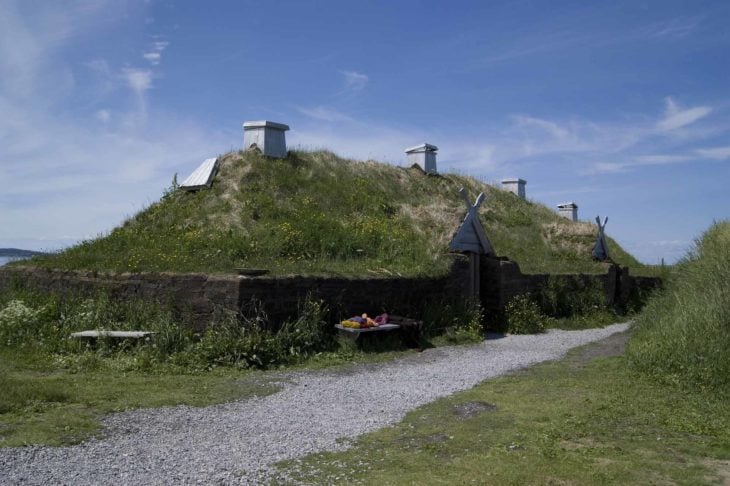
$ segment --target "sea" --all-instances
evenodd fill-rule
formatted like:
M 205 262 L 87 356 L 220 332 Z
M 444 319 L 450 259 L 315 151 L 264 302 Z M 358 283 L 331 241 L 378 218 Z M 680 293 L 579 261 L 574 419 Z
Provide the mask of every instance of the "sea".
M 2 266 L 6 264 L 7 262 L 18 259 L 15 257 L 6 257 L 0 256 L 0 266 Z

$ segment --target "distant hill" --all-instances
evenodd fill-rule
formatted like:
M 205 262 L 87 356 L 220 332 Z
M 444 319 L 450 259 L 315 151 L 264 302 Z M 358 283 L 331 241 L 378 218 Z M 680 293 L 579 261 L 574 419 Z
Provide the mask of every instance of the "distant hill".
M 42 255 L 45 253 L 35 251 L 27 250 L 12 248 L 0 248 L 0 257 L 23 258 L 29 258 L 38 255 Z
M 525 272 L 605 272 L 605 267 L 591 260 L 591 251 L 597 231 L 591 223 L 568 221 L 546 206 L 518 198 L 513 194 L 468 177 L 451 174 L 429 177 L 417 169 L 408 169 L 371 161 L 363 162 L 343 159 L 328 151 L 308 152 L 292 151 L 286 159 L 268 159 L 254 152 L 232 153 L 220 157 L 220 167 L 211 188 L 194 193 L 170 189 L 162 199 L 131 218 L 108 235 L 87 241 L 59 253 L 32 258 L 31 263 L 41 266 L 68 269 L 234 273 L 240 267 L 268 269 L 272 274 L 349 275 L 435 275 L 447 273 L 452 257 L 448 253 L 448 243 L 467 212 L 457 190 L 465 186 L 473 200 L 481 190 L 488 196 L 479 213 L 497 254 L 517 261 Z M 609 251 L 616 262 L 637 269 L 645 267 L 608 238 Z

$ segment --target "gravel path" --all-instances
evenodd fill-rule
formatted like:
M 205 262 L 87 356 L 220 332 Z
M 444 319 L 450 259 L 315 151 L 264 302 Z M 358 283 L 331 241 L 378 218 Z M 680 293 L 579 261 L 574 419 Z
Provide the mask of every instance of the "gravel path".
M 357 370 L 288 373 L 276 376 L 283 380 L 283 390 L 269 396 L 203 408 L 179 407 L 133 411 L 110 415 L 105 420 L 105 437 L 64 448 L 36 447 L 0 449 L 0 484 L 144 484 L 197 483 L 242 484 L 259 483 L 269 474 L 271 465 L 280 460 L 296 458 L 318 451 L 344 449 L 343 438 L 351 438 L 399 422 L 408 411 L 439 398 L 470 388 L 484 380 L 542 361 L 560 358 L 571 348 L 604 338 L 627 329 L 628 324 L 616 324 L 605 328 L 580 331 L 551 331 L 542 335 L 514 336 L 488 340 L 478 345 L 432 349 L 398 360 Z M 363 404 L 370 404 L 370 413 L 353 415 L 352 411 L 363 411 Z

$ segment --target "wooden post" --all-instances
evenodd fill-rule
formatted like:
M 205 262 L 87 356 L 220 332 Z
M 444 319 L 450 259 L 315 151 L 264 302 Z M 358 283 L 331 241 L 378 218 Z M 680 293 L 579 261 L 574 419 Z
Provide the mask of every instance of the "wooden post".
M 480 295 L 480 257 L 479 253 L 473 252 L 469 252 L 470 262 L 470 296 L 475 299 L 479 299 Z

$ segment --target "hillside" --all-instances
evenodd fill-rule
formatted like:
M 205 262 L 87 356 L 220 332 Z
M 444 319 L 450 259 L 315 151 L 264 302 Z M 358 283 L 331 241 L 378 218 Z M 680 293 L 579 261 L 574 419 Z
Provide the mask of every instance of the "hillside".
M 296 152 L 282 160 L 268 159 L 251 152 L 223 155 L 212 189 L 192 193 L 171 189 L 163 198 L 106 235 L 53 255 L 36 257 L 31 262 L 39 266 L 68 269 L 234 273 L 240 267 L 269 269 L 273 274 L 404 275 L 432 275 L 446 272 L 452 259 L 446 247 L 466 212 L 457 190 L 466 186 L 472 199 L 482 190 L 488 196 L 479 213 L 497 253 L 519 262 L 524 272 L 599 272 L 606 271 L 589 257 L 596 231 L 592 224 L 567 221 L 545 206 L 520 199 L 515 195 L 463 176 L 428 177 L 419 171 L 370 161 L 360 162 L 340 158 L 329 152 Z M 641 265 L 609 238 L 610 253 L 616 262 L 638 269 Z

